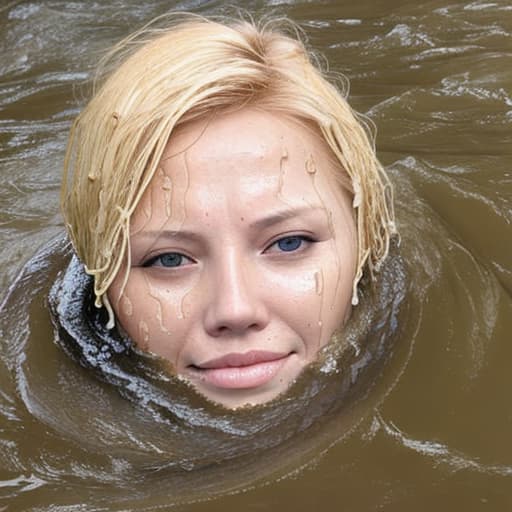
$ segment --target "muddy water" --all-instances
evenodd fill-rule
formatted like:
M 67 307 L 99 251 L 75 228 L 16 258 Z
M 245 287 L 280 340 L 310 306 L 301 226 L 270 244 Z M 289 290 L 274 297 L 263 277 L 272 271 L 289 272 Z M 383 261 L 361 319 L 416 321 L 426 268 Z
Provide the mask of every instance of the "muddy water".
M 181 510 L 186 511 L 312 509 L 361 511 L 506 510 L 512 508 L 512 406 L 510 402 L 512 345 L 512 6 L 506 1 L 451 2 L 438 0 L 415 5 L 405 1 L 315 2 L 285 1 L 243 2 L 257 13 L 276 8 L 304 25 L 312 44 L 323 52 L 333 68 L 350 77 L 352 106 L 368 115 L 378 126 L 377 149 L 395 184 L 400 247 L 394 251 L 375 291 L 367 290 L 343 338 L 349 348 L 340 355 L 329 353 L 297 383 L 288 396 L 267 407 L 231 414 L 204 403 L 181 384 L 163 376 L 158 362 L 137 354 L 99 369 L 111 375 L 110 384 L 83 369 L 56 344 L 45 296 L 69 258 L 58 208 L 60 173 L 67 129 L 83 103 L 83 85 L 100 53 L 119 38 L 172 6 L 202 13 L 221 12 L 222 2 L 110 1 L 103 2 L 4 1 L 0 9 L 0 281 L 2 299 L 0 370 L 0 510 Z M 75 276 L 64 278 L 60 294 L 73 288 Z

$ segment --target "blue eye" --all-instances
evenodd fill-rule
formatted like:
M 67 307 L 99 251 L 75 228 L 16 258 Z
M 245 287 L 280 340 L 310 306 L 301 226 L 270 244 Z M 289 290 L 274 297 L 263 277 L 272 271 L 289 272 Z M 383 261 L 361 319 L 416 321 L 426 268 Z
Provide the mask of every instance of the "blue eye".
M 306 249 L 309 245 L 315 241 L 315 240 L 310 237 L 303 235 L 291 235 L 289 236 L 285 236 L 279 239 L 275 242 L 270 245 L 265 252 L 274 253 L 288 253 L 301 252 Z
M 183 260 L 183 256 L 181 254 L 177 253 L 167 253 L 160 256 L 159 260 L 162 266 L 169 267 L 176 267 L 181 265 Z
M 304 241 L 304 237 L 300 236 L 289 236 L 281 239 L 277 241 L 277 245 L 281 251 L 286 252 L 290 252 L 295 251 L 301 247 Z
M 187 257 L 182 254 L 175 252 L 170 252 L 161 254 L 150 259 L 143 264 L 144 267 L 150 267 L 155 266 L 169 268 L 173 268 L 181 266 L 188 260 L 191 261 Z

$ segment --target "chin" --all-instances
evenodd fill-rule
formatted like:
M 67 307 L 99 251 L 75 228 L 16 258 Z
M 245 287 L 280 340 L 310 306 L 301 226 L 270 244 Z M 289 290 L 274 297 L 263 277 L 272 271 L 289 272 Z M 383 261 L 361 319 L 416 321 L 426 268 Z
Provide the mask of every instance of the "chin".
M 288 389 L 289 385 L 283 389 L 279 390 L 263 391 L 256 392 L 249 390 L 229 390 L 225 392 L 204 392 L 204 390 L 196 389 L 203 396 L 210 401 L 227 409 L 235 410 L 238 409 L 259 406 L 270 402 L 278 397 Z

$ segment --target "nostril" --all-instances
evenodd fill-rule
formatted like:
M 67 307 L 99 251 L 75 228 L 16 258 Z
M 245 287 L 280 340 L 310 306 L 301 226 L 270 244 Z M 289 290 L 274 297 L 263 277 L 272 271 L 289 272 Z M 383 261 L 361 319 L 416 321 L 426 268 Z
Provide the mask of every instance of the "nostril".
M 228 325 L 221 325 L 216 328 L 216 329 L 218 333 L 224 333 L 232 331 L 237 330 L 237 326 L 233 325 L 232 326 Z M 240 329 L 247 330 L 259 330 L 261 329 L 260 325 L 256 322 L 255 322 L 248 325 L 243 326 L 239 326 Z
M 225 321 L 216 323 L 214 319 L 210 325 L 209 332 L 215 336 L 224 336 L 234 334 L 239 334 L 250 331 L 259 331 L 265 328 L 266 322 L 264 321 L 252 321 L 248 322 L 241 319 L 233 319 L 230 321 Z
M 243 276 L 238 275 L 240 267 L 230 264 L 225 273 L 229 273 L 229 279 L 225 279 L 219 282 L 214 295 L 206 305 L 204 321 L 206 331 L 213 336 L 223 336 L 240 335 L 249 331 L 259 331 L 265 328 L 269 320 L 266 306 L 264 300 L 259 296 L 258 288 L 244 281 Z

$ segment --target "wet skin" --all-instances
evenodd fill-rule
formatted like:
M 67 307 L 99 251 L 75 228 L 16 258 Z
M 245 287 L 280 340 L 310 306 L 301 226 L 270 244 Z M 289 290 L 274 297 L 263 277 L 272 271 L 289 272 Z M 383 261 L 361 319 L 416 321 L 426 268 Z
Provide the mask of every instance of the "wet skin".
M 351 293 L 356 264 L 356 231 L 350 197 L 335 181 L 332 174 L 342 172 L 334 164 L 323 140 L 310 129 L 289 118 L 251 109 L 243 109 L 234 113 L 220 115 L 212 120 L 189 123 L 174 133 L 167 146 L 158 170 L 131 219 L 131 263 L 126 284 L 123 289 L 124 270 L 120 271 L 108 292 L 118 322 L 138 346 L 168 360 L 179 375 L 187 380 L 204 396 L 229 408 L 269 401 L 287 389 L 305 367 L 312 362 L 350 312 Z

